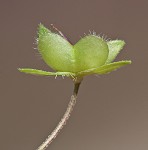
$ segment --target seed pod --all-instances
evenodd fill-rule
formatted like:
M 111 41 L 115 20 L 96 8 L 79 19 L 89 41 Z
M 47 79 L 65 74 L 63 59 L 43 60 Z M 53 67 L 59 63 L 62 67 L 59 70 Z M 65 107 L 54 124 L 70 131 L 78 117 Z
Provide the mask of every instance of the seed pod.
M 46 63 L 48 65 L 53 69 L 57 71 L 58 72 L 49 72 L 35 69 L 25 68 L 19 69 L 19 71 L 36 75 L 47 75 L 51 76 L 55 75 L 55 76 L 59 75 L 77 78 L 77 77 L 81 77 L 92 74 L 104 74 L 109 73 L 119 68 L 128 64 L 132 64 L 130 60 L 126 60 L 117 62 L 112 62 L 116 57 L 125 44 L 125 42 L 121 40 L 106 41 L 100 37 L 99 37 L 95 35 L 88 35 L 82 38 L 74 45 L 70 44 L 64 36 L 58 34 L 50 31 L 50 30 L 46 28 L 41 24 L 39 25 L 38 36 L 38 49 L 43 59 Z

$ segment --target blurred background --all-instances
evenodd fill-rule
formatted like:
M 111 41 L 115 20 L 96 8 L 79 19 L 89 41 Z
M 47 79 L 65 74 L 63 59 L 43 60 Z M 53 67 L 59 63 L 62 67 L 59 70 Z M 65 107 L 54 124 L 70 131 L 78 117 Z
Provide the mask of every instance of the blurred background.
M 1 0 L 0 9 L 0 53 L 0 145 L 0 150 L 34 150 L 44 141 L 47 136 L 55 127 L 64 113 L 72 93 L 73 87 L 72 81 L 67 78 L 41 77 L 28 75 L 18 72 L 17 68 L 22 67 L 28 67 L 52 71 L 43 61 L 36 50 L 35 40 L 37 36 L 37 28 L 39 23 L 43 23 L 48 28 L 52 23 L 59 29 L 75 44 L 83 34 L 93 30 L 99 34 L 103 34 L 112 39 L 125 39 L 126 45 L 122 51 L 118 56 L 116 60 L 125 60 L 132 59 L 132 64 L 110 74 L 102 76 L 89 76 L 84 79 L 79 92 L 77 104 L 67 124 L 54 142 L 49 146 L 48 150 L 148 150 L 148 70 L 147 68 L 148 62 L 147 58 L 148 54 L 148 1 L 144 0 L 65 0 L 34 0 L 28 1 L 12 0 L 14 1 Z

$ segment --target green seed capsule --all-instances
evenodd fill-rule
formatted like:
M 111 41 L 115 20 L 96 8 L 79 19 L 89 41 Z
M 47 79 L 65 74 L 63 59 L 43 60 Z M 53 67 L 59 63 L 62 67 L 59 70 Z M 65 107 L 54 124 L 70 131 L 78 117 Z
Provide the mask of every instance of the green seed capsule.
M 104 74 L 109 73 L 119 68 L 128 64 L 132 64 L 130 60 L 126 60 L 117 62 L 112 62 L 116 57 L 125 44 L 125 42 L 121 40 L 116 40 L 110 41 L 108 42 L 102 39 L 102 38 L 95 35 L 89 35 L 82 38 L 74 45 L 71 45 L 63 36 L 50 31 L 50 30 L 46 28 L 42 25 L 40 23 L 38 33 L 38 49 L 43 59 L 46 63 L 48 65 L 53 69 L 57 71 L 55 72 L 50 72 L 34 69 L 26 68 L 18 69 L 22 72 L 37 75 L 55 75 L 55 76 L 59 75 L 71 77 L 81 77 L 92 74 Z

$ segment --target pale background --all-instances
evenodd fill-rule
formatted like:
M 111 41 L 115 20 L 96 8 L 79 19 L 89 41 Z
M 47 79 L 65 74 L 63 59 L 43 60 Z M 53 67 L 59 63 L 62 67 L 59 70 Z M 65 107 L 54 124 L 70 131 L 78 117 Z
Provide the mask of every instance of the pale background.
M 57 27 L 75 44 L 82 35 L 90 30 L 94 30 L 98 33 L 106 34 L 110 39 L 125 39 L 126 45 L 124 49 L 117 58 L 117 60 L 131 59 L 133 61 L 132 65 L 127 66 L 111 74 L 99 77 L 91 76 L 85 78 L 82 84 L 79 92 L 77 104 L 67 125 L 56 139 L 47 150 L 148 150 L 148 58 L 148 1 L 146 0 L 68 0 L 32 0 L 28 1 L 16 0 L 11 1 L 5 0 L 1 0 L 0 7 L 0 150 L 35 150 L 55 127 L 66 109 L 73 87 L 70 79 L 63 79 L 59 77 L 55 81 L 54 77 L 39 77 L 23 74 L 16 70 L 20 67 L 28 67 L 46 70 L 51 70 L 42 60 L 39 56 L 37 50 L 33 49 L 36 36 L 37 26 L 41 22 L 48 27 L 52 23 Z

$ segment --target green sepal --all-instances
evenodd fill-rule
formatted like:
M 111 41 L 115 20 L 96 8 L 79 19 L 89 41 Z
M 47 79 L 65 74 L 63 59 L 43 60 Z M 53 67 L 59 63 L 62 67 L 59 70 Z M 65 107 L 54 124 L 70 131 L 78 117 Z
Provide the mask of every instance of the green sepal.
M 76 67 L 76 72 L 81 72 L 79 71 L 87 70 L 93 68 L 100 67 L 98 66 L 104 65 L 107 59 L 109 51 L 107 43 L 100 37 L 93 35 L 89 35 L 80 39 L 74 46 L 75 53 Z
M 106 61 L 106 65 L 107 64 L 113 61 L 116 57 L 120 51 L 121 51 L 125 44 L 125 42 L 121 40 L 115 40 L 111 41 L 108 41 L 107 44 L 109 49 L 109 53 L 108 58 Z
M 100 68 L 94 70 L 93 73 L 100 74 L 106 74 L 116 70 L 121 67 L 132 63 L 131 62 L 130 60 L 124 60 L 126 61 L 121 61 L 115 62 L 101 66 Z
M 28 68 L 18 68 L 19 71 L 27 74 L 37 75 L 44 76 L 62 76 L 73 77 L 76 75 L 74 73 L 68 72 L 51 72 L 40 70 Z
M 74 52 L 73 45 L 72 45 L 64 38 L 58 34 L 52 32 L 48 29 L 42 25 L 40 23 L 38 31 L 38 37 L 39 35 L 37 42 L 38 40 L 38 48 L 39 52 L 41 55 L 43 59 L 46 63 L 48 65 L 53 69 L 57 71 L 64 72 L 74 72 Z
M 82 76 L 94 74 L 100 74 L 100 75 L 109 73 L 116 70 L 117 69 L 121 67 L 132 63 L 131 62 L 130 60 L 124 60 L 126 61 L 121 61 L 115 62 L 108 64 L 102 66 L 98 68 L 94 68 L 89 70 L 86 70 L 82 72 L 78 72 L 80 73 L 77 75 Z

